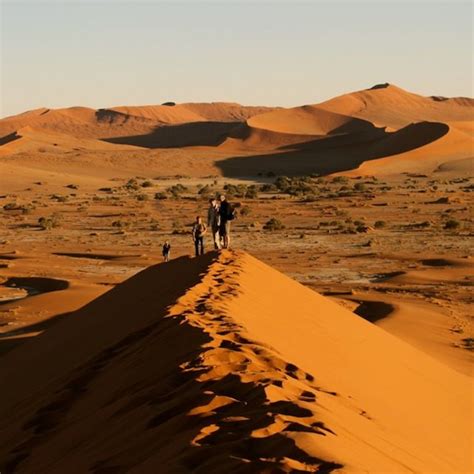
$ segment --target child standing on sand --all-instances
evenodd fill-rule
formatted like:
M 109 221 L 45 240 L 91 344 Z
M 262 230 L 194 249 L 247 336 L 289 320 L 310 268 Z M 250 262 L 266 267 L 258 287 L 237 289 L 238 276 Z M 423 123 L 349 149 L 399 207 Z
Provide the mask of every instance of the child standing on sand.
M 204 255 L 204 234 L 206 233 L 207 229 L 206 225 L 203 223 L 202 218 L 198 215 L 194 224 L 192 231 L 192 235 L 195 246 L 195 256 Z
M 169 242 L 170 241 L 165 241 L 165 242 L 162 249 L 162 254 L 165 262 L 168 262 L 170 257 L 171 246 Z

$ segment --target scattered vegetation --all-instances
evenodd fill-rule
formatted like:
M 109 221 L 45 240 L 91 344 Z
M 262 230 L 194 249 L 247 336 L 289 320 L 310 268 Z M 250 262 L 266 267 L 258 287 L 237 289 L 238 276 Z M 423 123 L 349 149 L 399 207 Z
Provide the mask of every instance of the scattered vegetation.
M 271 231 L 276 231 L 281 230 L 285 228 L 284 224 L 278 219 L 274 218 L 272 218 L 267 221 L 263 227 L 263 229 Z
M 112 222 L 112 227 L 118 228 L 121 229 L 127 228 L 130 226 L 130 222 L 121 219 Z
M 358 192 L 365 192 L 367 189 L 365 184 L 361 182 L 358 182 L 354 184 L 354 190 Z
M 128 180 L 124 187 L 128 190 L 131 191 L 137 191 L 140 187 L 140 185 L 136 178 L 132 178 Z
M 176 199 L 180 197 L 182 193 L 188 191 L 188 188 L 180 183 L 177 184 L 172 186 L 168 188 L 167 189 L 166 191 L 171 194 L 172 197 Z
M 4 211 L 18 211 L 22 213 L 23 214 L 28 214 L 33 210 L 35 209 L 35 206 L 31 204 L 24 205 L 17 204 L 16 202 L 12 202 L 4 205 L 3 208 Z
M 374 224 L 374 228 L 377 229 L 381 229 L 386 227 L 386 222 L 382 220 L 377 220 Z
M 241 207 L 240 212 L 239 212 L 241 216 L 245 217 L 249 215 L 251 212 L 251 208 L 249 206 L 245 206 L 245 205 Z
M 449 230 L 454 230 L 458 229 L 461 225 L 461 224 L 458 220 L 452 219 L 450 219 L 446 221 L 444 225 L 444 229 Z
M 63 203 L 68 201 L 69 197 L 65 195 L 61 195 L 53 194 L 50 198 L 55 201 Z
M 61 221 L 59 214 L 55 213 L 50 216 L 46 217 L 41 217 L 38 219 L 38 223 L 39 227 L 43 230 L 49 230 L 60 226 L 60 219 Z

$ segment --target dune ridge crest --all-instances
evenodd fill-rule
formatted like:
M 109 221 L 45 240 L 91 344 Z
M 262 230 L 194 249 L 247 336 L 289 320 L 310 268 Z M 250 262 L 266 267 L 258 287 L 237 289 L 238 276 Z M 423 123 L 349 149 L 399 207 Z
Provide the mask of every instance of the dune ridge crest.
M 68 164 L 79 156 L 93 155 L 98 152 L 107 157 L 116 152 L 120 161 L 133 165 L 135 156 L 147 160 L 165 155 L 165 149 L 177 150 L 185 159 L 173 163 L 186 175 L 190 169 L 195 176 L 202 169 L 228 177 L 245 177 L 270 173 L 288 175 L 350 173 L 381 175 L 414 172 L 428 173 L 445 169 L 462 170 L 472 165 L 473 136 L 472 132 L 474 100 L 469 98 L 423 97 L 387 83 L 342 95 L 320 103 L 288 108 L 279 107 L 247 106 L 226 102 L 176 104 L 172 101 L 161 105 L 125 106 L 97 109 L 78 107 L 54 109 L 43 108 L 0 119 L 0 155 L 26 168 L 48 166 L 59 157 Z M 193 159 L 194 154 L 204 152 L 210 155 L 197 161 Z M 156 172 L 163 172 L 162 165 L 156 164 Z M 110 160 L 99 160 L 98 168 Z M 440 132 L 440 126 L 446 129 L 445 138 Z M 41 153 L 40 162 L 34 157 L 34 153 Z M 9 167 L 2 159 L 0 168 Z
M 7 354 L 0 362 L 1 379 L 10 380 L 0 396 L 0 415 L 5 422 L 0 432 L 0 461 L 5 471 L 62 473 L 73 465 L 81 472 L 179 472 L 332 472 L 341 469 L 345 472 L 470 472 L 469 448 L 472 436 L 465 413 L 469 411 L 469 380 L 243 252 L 227 251 L 193 260 L 185 258 L 146 269 L 79 310 L 61 319 L 44 333 Z M 274 292 L 262 292 L 260 283 L 265 280 Z M 32 377 L 26 379 L 21 375 L 28 367 Z M 382 365 L 379 357 L 383 348 L 387 350 Z

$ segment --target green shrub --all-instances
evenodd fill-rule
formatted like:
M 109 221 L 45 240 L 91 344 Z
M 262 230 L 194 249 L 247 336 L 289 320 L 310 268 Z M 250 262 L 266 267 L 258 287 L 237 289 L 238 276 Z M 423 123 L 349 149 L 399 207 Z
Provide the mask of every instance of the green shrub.
M 451 220 L 446 221 L 444 225 L 444 229 L 450 230 L 454 230 L 459 228 L 461 224 L 460 222 L 454 219 L 449 219 Z
M 356 232 L 360 233 L 364 233 L 369 231 L 369 227 L 367 225 L 363 224 L 360 224 L 356 226 Z
M 51 194 L 51 199 L 56 201 L 59 202 L 63 203 L 68 201 L 68 196 L 62 195 L 53 194 L 52 196 Z
M 38 220 L 38 224 L 42 230 L 49 230 L 53 228 L 59 227 L 60 223 L 60 217 L 58 214 L 54 214 L 48 217 L 40 217 Z
M 168 188 L 167 187 L 167 192 L 169 192 L 175 199 L 179 198 L 182 193 L 188 190 L 189 189 L 185 186 L 179 183 L 177 184 L 172 186 Z
M 331 181 L 333 183 L 346 184 L 350 181 L 349 180 L 347 177 L 343 176 L 335 176 L 337 177 L 333 177 Z
M 366 191 L 366 185 L 364 183 L 360 182 L 359 182 L 354 185 L 354 190 L 359 192 L 363 192 Z
M 11 202 L 4 205 L 3 208 L 6 212 L 7 211 L 19 210 L 20 206 L 15 202 Z
M 316 202 L 320 199 L 319 198 L 317 195 L 313 194 L 307 194 L 309 195 L 305 195 L 303 199 L 303 202 L 307 202 L 309 203 Z
M 155 192 L 154 199 L 157 200 L 164 200 L 168 198 L 167 194 L 163 192 L 157 192 L 156 194 Z
M 256 199 L 258 198 L 258 194 L 257 189 L 255 185 L 250 185 L 252 186 L 248 186 L 246 191 L 245 194 L 245 198 L 250 199 Z
M 240 210 L 240 215 L 244 217 L 249 215 L 251 212 L 251 208 L 248 206 L 243 206 Z
M 274 192 L 278 190 L 276 186 L 273 184 L 268 183 L 260 186 L 260 192 L 265 193 Z
M 130 223 L 126 221 L 122 220 L 117 220 L 112 222 L 112 227 L 121 228 L 126 228 L 130 226 Z
M 379 229 L 386 227 L 386 222 L 381 220 L 377 220 L 374 224 L 374 228 Z
M 128 181 L 125 185 L 125 187 L 127 190 L 134 191 L 138 190 L 140 187 L 139 183 L 138 183 L 137 179 L 133 178 L 132 178 L 128 180 Z
M 213 191 L 211 187 L 208 185 L 201 185 L 200 190 L 199 188 L 198 194 L 202 196 L 206 196 L 210 195 Z
M 274 231 L 281 230 L 285 228 L 284 224 L 279 220 L 275 218 L 271 218 L 271 219 L 267 221 L 263 227 L 265 230 Z

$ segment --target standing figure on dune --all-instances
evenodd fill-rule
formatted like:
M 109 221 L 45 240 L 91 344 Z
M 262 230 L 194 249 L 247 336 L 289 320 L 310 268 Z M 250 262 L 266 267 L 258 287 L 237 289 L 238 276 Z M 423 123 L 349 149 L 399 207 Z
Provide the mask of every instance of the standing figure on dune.
M 195 253 L 196 257 L 204 254 L 204 236 L 207 230 L 206 225 L 202 222 L 202 218 L 198 215 L 192 229 L 192 235 L 195 247 Z
M 223 242 L 223 248 L 230 248 L 230 221 L 235 218 L 235 214 L 233 209 L 231 205 L 227 200 L 225 195 L 221 195 L 220 198 L 220 209 L 219 207 L 220 223 L 219 229 L 220 237 Z
M 208 209 L 208 213 L 207 226 L 211 230 L 213 243 L 214 243 L 214 247 L 217 251 L 221 248 L 220 237 L 220 215 L 219 208 L 220 208 L 218 200 L 214 198 L 209 200 L 210 205 Z

